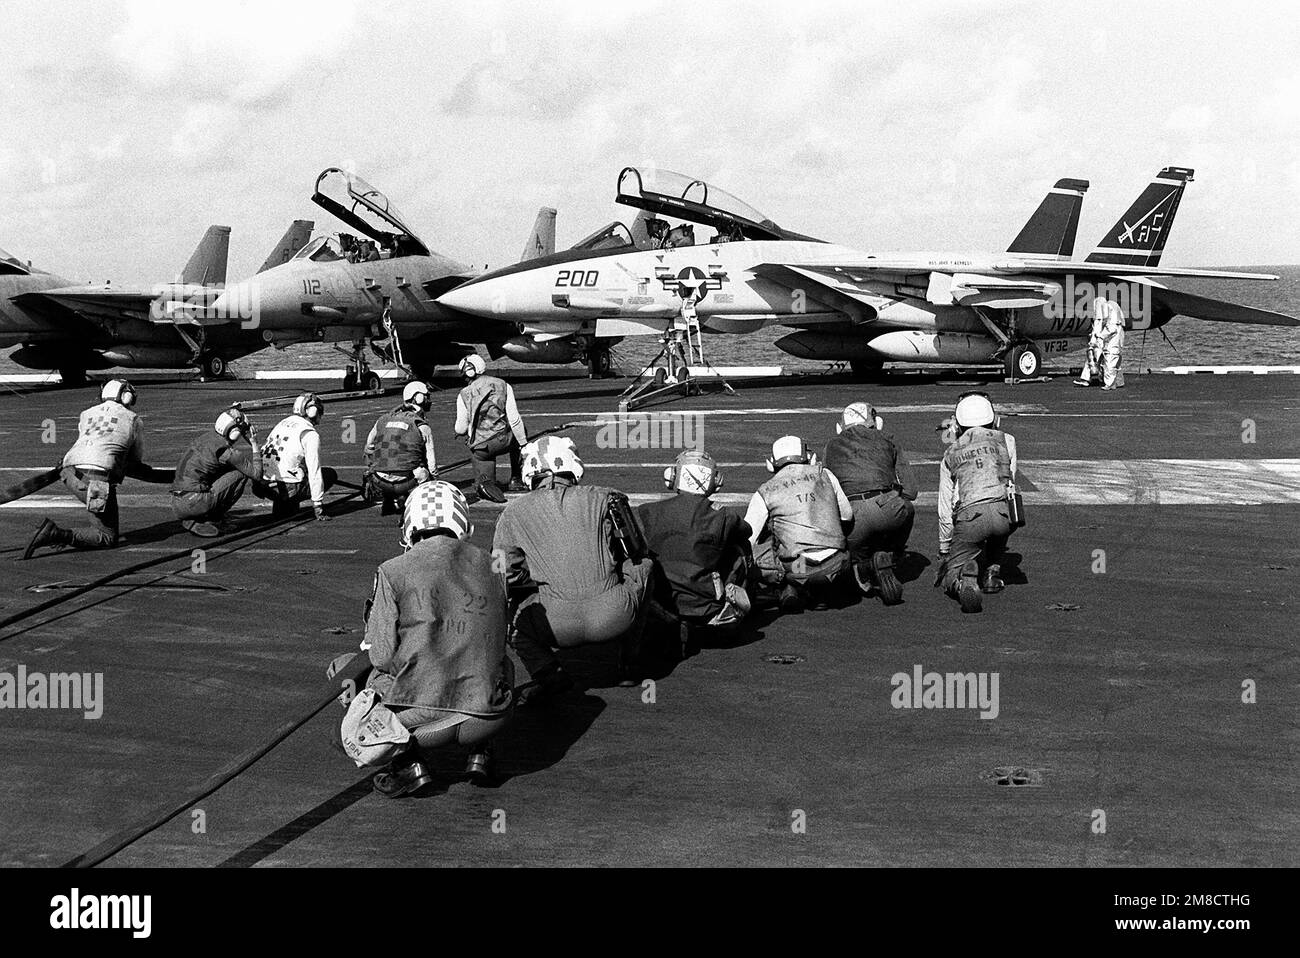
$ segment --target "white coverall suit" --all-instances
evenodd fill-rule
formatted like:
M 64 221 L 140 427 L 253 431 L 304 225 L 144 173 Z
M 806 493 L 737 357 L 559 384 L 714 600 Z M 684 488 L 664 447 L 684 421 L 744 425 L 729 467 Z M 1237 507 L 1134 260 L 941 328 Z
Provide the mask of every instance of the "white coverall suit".
M 1103 324 L 1101 334 L 1101 364 L 1104 389 L 1110 390 L 1124 387 L 1124 378 L 1120 368 L 1124 338 L 1124 313 L 1117 304 L 1109 301 L 1103 315 Z

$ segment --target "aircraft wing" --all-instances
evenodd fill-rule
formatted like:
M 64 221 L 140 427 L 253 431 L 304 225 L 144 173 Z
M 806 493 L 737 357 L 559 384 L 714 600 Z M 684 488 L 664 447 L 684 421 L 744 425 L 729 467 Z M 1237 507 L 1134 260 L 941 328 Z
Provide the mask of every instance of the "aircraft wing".
M 87 287 L 69 287 L 23 294 L 23 304 L 70 311 L 83 318 L 96 321 L 119 321 L 125 319 L 134 319 L 170 325 L 177 322 L 203 324 L 206 296 L 191 294 L 185 296 L 165 294 L 138 288 Z M 212 296 L 220 291 L 213 289 Z
M 998 261 L 990 265 L 978 265 L 959 260 L 896 259 L 865 257 L 855 262 L 836 261 L 831 262 L 785 263 L 787 267 L 813 269 L 821 271 L 831 270 L 848 276 L 878 274 L 913 274 L 934 272 L 963 273 L 992 276 L 1014 274 L 1051 277 L 1068 275 L 1121 276 L 1155 276 L 1266 281 L 1278 280 L 1278 275 L 1209 269 L 1139 266 L 1053 259 L 1010 259 Z

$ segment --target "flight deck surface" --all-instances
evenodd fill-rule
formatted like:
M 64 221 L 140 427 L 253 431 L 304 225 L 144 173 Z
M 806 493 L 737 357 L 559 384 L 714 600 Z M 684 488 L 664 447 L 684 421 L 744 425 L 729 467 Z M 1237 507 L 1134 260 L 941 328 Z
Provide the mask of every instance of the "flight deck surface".
M 696 397 L 646 411 L 680 417 L 724 468 L 723 504 L 739 509 L 767 474 L 763 462 L 773 438 L 797 433 L 821 450 L 848 401 L 870 400 L 917 468 L 921 489 L 902 606 L 861 599 L 841 608 L 785 616 L 763 610 L 730 648 L 708 647 L 680 662 L 664 656 L 647 675 L 653 686 L 618 687 L 611 646 L 562 653 L 583 689 L 549 706 L 521 709 L 497 749 L 502 782 L 485 789 L 464 782 L 460 755 L 440 757 L 428 795 L 388 802 L 334 745 L 341 710 L 331 706 L 232 782 L 109 860 L 115 866 L 841 864 L 898 865 L 1288 865 L 1300 858 L 1296 768 L 1297 603 L 1300 581 L 1300 376 L 1131 376 L 1122 392 L 1074 389 L 1067 378 L 1013 386 L 956 374 L 868 385 L 819 375 L 737 384 L 737 394 Z M 229 542 L 191 538 L 172 517 L 166 488 L 128 480 L 120 490 L 124 544 L 114 551 L 17 556 L 42 515 L 77 525 L 83 508 L 58 485 L 1 509 L 0 670 L 103 673 L 103 716 L 51 710 L 6 711 L 0 746 L 0 865 L 63 863 L 263 740 L 320 688 L 329 659 L 358 645 L 375 565 L 399 552 L 397 522 L 339 489 L 330 494 L 332 521 L 270 525 L 268 510 L 246 495 L 233 517 L 266 524 Z M 1029 525 L 1011 538 L 1006 590 L 970 616 L 933 586 L 940 421 L 972 385 L 985 385 L 1017 440 Z M 530 433 L 566 426 L 587 463 L 587 481 L 625 490 L 636 502 L 666 494 L 661 475 L 676 449 L 631 448 L 633 431 L 611 428 L 624 380 L 518 382 L 516 394 Z M 290 395 L 314 382 L 142 383 L 147 459 L 167 468 L 230 401 Z M 56 464 L 94 390 L 35 388 L 0 393 L 4 486 Z M 895 709 L 892 676 L 922 671 L 997 673 L 998 715 L 983 720 L 976 709 Z M 353 485 L 361 478 L 361 445 L 375 417 L 399 401 L 393 396 L 329 401 L 321 431 L 325 460 Z M 453 433 L 455 384 L 446 381 L 429 414 L 443 465 L 464 459 Z M 476 541 L 488 546 L 500 506 L 473 504 Z M 264 436 L 287 405 L 249 411 Z M 137 564 L 142 569 L 86 591 L 78 588 Z M 206 572 L 195 573 L 191 549 L 205 549 Z

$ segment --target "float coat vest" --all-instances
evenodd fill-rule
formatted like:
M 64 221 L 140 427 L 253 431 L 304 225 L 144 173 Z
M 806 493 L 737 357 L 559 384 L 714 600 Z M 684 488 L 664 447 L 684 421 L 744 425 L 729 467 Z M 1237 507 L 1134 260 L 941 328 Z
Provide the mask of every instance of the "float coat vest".
M 425 422 L 422 413 L 403 404 L 378 420 L 374 443 L 372 468 L 377 471 L 398 474 L 412 473 L 418 468 L 428 468 L 424 438 L 419 428 Z
M 823 465 L 792 463 L 784 467 L 759 487 L 758 491 L 769 511 L 769 522 L 780 559 L 790 561 L 805 553 L 822 549 L 846 550 L 846 540 L 842 528 L 836 491 Z
M 510 429 L 506 412 L 506 383 L 497 377 L 482 375 L 472 380 L 461 392 L 467 409 L 469 426 L 468 445 L 472 448 L 498 437 Z
M 1004 501 L 1006 497 L 1006 487 L 1011 478 L 1010 454 L 1004 433 L 999 430 L 983 427 L 969 428 L 951 444 L 945 454 L 944 461 L 957 489 L 957 503 L 959 508 L 985 502 Z

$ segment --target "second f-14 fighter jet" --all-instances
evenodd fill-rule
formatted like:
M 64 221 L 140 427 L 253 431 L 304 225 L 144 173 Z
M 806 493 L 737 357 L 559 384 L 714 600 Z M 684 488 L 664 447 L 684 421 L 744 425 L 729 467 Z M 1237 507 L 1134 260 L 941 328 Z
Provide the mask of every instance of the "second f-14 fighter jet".
M 487 321 L 447 310 L 436 302 L 439 295 L 477 275 L 470 267 L 432 251 L 383 193 L 352 172 L 330 167 L 318 176 L 312 200 L 353 231 L 315 237 L 288 262 L 228 288 L 200 318 L 209 331 L 238 327 L 276 347 L 308 342 L 329 342 L 349 357 L 350 367 L 344 378 L 343 388 L 378 388 L 381 382 L 366 360 L 366 344 L 383 360 L 411 368 L 417 375 L 427 376 L 435 365 L 456 363 L 479 343 L 524 362 L 570 361 L 545 344 L 519 337 L 513 324 Z M 524 262 L 553 253 L 555 209 L 542 208 L 523 251 Z
M 995 253 L 870 253 L 821 241 L 783 229 L 749 205 L 703 181 L 667 171 L 627 167 L 619 175 L 616 202 L 641 210 L 648 241 L 612 227 L 600 248 L 575 249 L 486 273 L 442 294 L 439 303 L 461 313 L 517 322 L 531 336 L 585 338 L 594 352 L 618 337 L 662 333 L 685 318 L 704 332 L 744 334 L 772 324 L 794 329 L 775 344 L 796 357 L 849 361 L 854 371 L 868 375 L 890 361 L 957 364 L 1004 363 L 1009 376 L 1028 378 L 1038 374 L 1043 353 L 1068 352 L 1087 336 L 1099 297 L 1119 304 L 1131 329 L 1159 328 L 1178 314 L 1228 322 L 1297 326 L 1295 318 L 1168 289 L 1154 276 L 1275 280 L 1265 274 L 1159 267 L 1179 202 L 1193 170 L 1165 167 L 1092 254 L 1082 260 L 1072 259 L 1077 216 L 1087 182 L 1062 179 L 1008 251 Z

